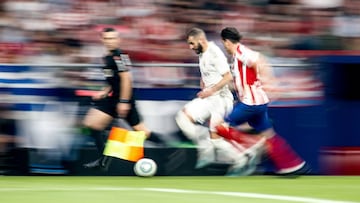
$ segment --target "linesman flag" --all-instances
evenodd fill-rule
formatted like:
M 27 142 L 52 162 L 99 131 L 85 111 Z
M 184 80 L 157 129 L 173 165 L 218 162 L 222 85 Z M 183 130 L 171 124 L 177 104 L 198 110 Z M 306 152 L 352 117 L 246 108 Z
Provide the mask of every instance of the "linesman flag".
M 130 131 L 126 129 L 117 127 L 112 127 L 103 153 L 104 155 L 118 158 L 126 160 L 135 162 L 144 157 L 144 143 L 146 136 L 144 131 Z

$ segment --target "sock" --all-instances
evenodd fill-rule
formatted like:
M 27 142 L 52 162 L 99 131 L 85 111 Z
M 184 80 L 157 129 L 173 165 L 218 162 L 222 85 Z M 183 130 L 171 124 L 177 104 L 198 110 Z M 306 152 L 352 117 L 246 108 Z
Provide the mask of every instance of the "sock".
M 233 140 L 239 143 L 245 147 L 250 147 L 258 142 L 261 138 L 262 137 L 253 134 L 249 134 L 241 131 L 232 127 L 228 127 L 221 125 L 220 125 L 216 127 L 217 133 L 219 135 L 224 138 L 229 140 Z
M 227 126 L 221 125 L 219 125 L 215 127 L 218 135 L 226 139 L 230 139 L 228 140 L 232 139 L 235 140 L 235 136 L 234 138 L 231 134 L 233 134 L 230 132 L 234 129 L 232 128 Z
M 196 128 L 197 135 L 196 139 L 192 139 L 193 143 L 197 145 L 199 151 L 214 151 L 214 146 L 212 142 L 211 142 L 209 129 L 203 126 L 199 125 L 197 125 Z
M 296 154 L 296 153 L 291 147 L 282 137 L 278 135 L 274 135 L 273 137 L 267 139 L 266 142 L 267 153 L 269 157 L 273 162 L 278 171 L 278 172 L 289 173 L 287 172 L 292 172 L 302 167 L 303 164 L 305 163 L 303 159 Z
M 205 138 L 196 140 L 196 143 L 194 140 L 195 145 L 196 144 L 199 151 L 210 151 L 214 150 L 214 146 L 209 137 Z
M 105 139 L 102 133 L 102 131 L 91 129 L 90 130 L 90 136 L 94 139 L 96 147 L 100 156 L 104 155 L 103 154 L 104 149 L 105 145 Z
M 147 140 L 151 141 L 155 143 L 160 143 L 158 144 L 163 143 L 165 142 L 161 139 L 161 135 L 159 133 L 151 132 L 149 137 L 147 137 Z
M 244 154 L 238 149 L 233 145 L 227 141 L 221 138 L 216 138 L 218 139 L 211 139 L 211 141 L 213 144 L 218 154 L 232 162 L 237 163 L 244 162 Z
M 245 141 L 247 138 L 252 136 L 253 135 L 239 130 L 230 126 L 229 127 L 222 125 L 218 125 L 220 126 L 216 126 L 216 128 L 217 134 L 226 139 L 233 140 L 234 140 L 240 143 Z
M 103 155 L 101 159 L 100 166 L 104 168 L 103 169 L 107 170 L 109 167 L 112 160 L 112 157 Z

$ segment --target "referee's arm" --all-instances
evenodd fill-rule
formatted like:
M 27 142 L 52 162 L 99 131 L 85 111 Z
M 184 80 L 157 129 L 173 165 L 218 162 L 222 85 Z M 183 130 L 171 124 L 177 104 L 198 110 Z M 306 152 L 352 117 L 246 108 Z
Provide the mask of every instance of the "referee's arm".
M 120 83 L 120 96 L 119 100 L 122 101 L 130 101 L 130 100 L 132 96 L 132 77 L 130 71 L 123 71 L 118 73 L 120 78 L 121 78 Z

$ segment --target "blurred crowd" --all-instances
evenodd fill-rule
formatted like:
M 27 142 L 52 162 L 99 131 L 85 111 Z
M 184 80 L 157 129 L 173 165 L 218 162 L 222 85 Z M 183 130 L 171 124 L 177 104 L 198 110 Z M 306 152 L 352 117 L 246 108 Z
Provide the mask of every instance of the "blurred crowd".
M 102 54 L 98 32 L 105 26 L 113 26 L 117 28 L 123 37 L 122 48 L 131 54 L 133 61 L 150 62 L 191 62 L 196 61 L 196 56 L 189 51 L 183 36 L 190 27 L 199 26 L 209 33 L 209 37 L 218 42 L 220 29 L 227 26 L 236 26 L 244 35 L 244 42 L 253 48 L 272 56 L 299 56 L 324 53 L 324 51 L 351 51 L 360 49 L 360 0 L 329 0 L 323 1 L 301 0 L 226 0 L 220 1 L 198 0 L 134 0 L 130 1 L 122 0 L 0 0 L 0 63 L 95 63 Z

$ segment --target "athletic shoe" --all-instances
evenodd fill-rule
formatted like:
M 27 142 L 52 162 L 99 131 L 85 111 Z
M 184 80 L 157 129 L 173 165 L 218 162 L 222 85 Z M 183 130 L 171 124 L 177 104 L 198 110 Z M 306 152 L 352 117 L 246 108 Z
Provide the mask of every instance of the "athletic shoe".
M 290 178 L 296 178 L 300 176 L 307 175 L 309 175 L 311 172 L 311 167 L 305 162 L 303 166 L 300 168 L 294 171 L 286 173 L 283 173 L 277 174 L 283 177 Z
M 87 163 L 83 165 L 84 168 L 93 169 L 99 169 L 103 171 L 107 171 L 110 165 L 111 159 L 112 158 L 108 156 L 104 156 L 94 161 Z
M 245 154 L 244 157 L 246 159 L 245 163 L 243 162 L 238 162 L 229 167 L 225 176 L 246 176 L 250 175 L 254 173 L 256 169 L 256 167 L 258 163 L 256 156 L 256 154 L 252 154 L 248 153 L 250 154 Z
M 102 158 L 98 158 L 100 159 L 96 159 L 95 161 L 88 162 L 90 163 L 83 164 L 83 167 L 86 168 L 93 169 L 100 168 L 100 163 Z
M 245 176 L 253 174 L 256 170 L 258 164 L 260 163 L 262 154 L 263 154 L 263 147 L 266 139 L 264 138 L 260 138 L 262 139 L 257 140 L 257 142 L 251 145 L 246 146 L 245 150 L 241 153 L 243 153 L 241 157 L 231 166 L 229 168 L 226 174 L 226 176 Z

